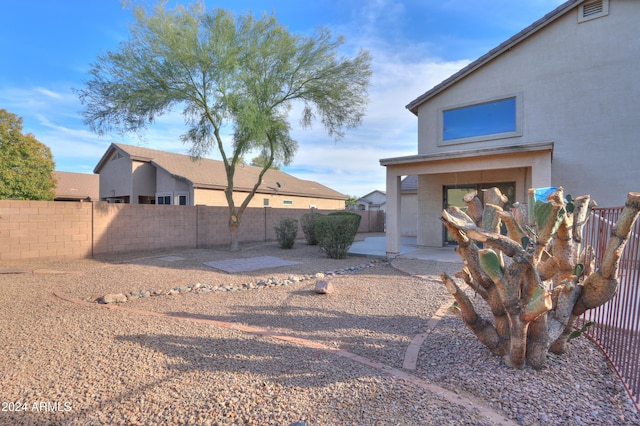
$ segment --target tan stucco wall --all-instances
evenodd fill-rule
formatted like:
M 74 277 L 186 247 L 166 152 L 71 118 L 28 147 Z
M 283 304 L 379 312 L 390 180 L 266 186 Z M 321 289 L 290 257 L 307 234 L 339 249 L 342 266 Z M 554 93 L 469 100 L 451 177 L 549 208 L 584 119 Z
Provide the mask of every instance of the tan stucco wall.
M 132 194 L 130 202 L 132 204 L 138 204 L 139 196 L 154 196 L 156 184 L 156 168 L 151 164 L 146 162 L 132 161 L 132 180 L 133 178 Z
M 417 236 L 417 226 L 418 204 L 418 198 L 417 193 L 402 193 L 401 198 L 401 236 L 409 236 L 413 237 Z
M 306 197 L 291 196 L 275 194 L 267 194 L 257 193 L 250 202 L 249 207 L 265 207 L 264 200 L 267 199 L 269 203 L 268 207 L 290 209 L 307 209 L 312 207 L 323 210 L 343 210 L 345 207 L 345 200 L 336 200 Z M 219 190 L 199 189 L 194 189 L 194 199 L 196 205 L 223 206 L 227 206 L 226 198 L 223 191 Z M 239 193 L 234 193 L 234 201 L 238 207 L 243 202 L 246 197 L 246 193 Z M 284 200 L 294 202 L 291 204 L 285 204 Z
M 113 160 L 111 158 L 107 160 L 100 171 L 100 200 L 108 197 L 129 196 L 132 194 L 133 178 L 131 161 L 126 155 L 120 158 Z

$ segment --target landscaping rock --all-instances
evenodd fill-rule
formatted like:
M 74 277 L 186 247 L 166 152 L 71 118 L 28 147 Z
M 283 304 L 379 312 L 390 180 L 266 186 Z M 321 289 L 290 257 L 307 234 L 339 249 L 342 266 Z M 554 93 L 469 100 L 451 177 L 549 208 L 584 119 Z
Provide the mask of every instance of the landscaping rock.
M 334 287 L 331 281 L 323 280 L 317 280 L 315 286 L 315 290 L 314 290 L 316 294 L 330 294 L 334 292 Z
M 98 298 L 99 303 L 105 304 L 120 303 L 124 303 L 127 301 L 127 297 L 123 294 L 119 293 L 121 294 L 109 294 L 102 296 L 99 300 Z

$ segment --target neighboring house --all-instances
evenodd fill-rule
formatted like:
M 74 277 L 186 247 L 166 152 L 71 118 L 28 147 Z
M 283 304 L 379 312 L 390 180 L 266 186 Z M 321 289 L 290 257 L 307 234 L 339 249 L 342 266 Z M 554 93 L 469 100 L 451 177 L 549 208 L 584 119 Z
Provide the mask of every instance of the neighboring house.
M 223 161 L 208 159 L 194 159 L 190 156 L 117 143 L 112 143 L 95 168 L 94 173 L 100 174 L 100 200 L 116 203 L 227 206 L 227 201 L 224 192 L 227 182 Z M 268 170 L 263 177 L 262 182 L 248 207 L 344 209 L 346 196 L 316 182 L 301 180 L 281 171 L 275 170 Z M 261 168 L 247 165 L 239 165 L 236 169 L 234 180 L 234 200 L 239 206 L 258 179 Z
M 360 198 L 356 202 L 356 210 L 367 211 L 369 210 L 374 211 L 384 211 L 386 207 L 386 195 L 383 191 L 375 190 Z
M 54 176 L 57 182 L 54 201 L 76 201 L 80 202 L 87 201 L 99 201 L 99 176 L 94 174 L 77 173 L 73 172 L 54 171 Z
M 542 18 L 411 102 L 406 107 L 418 117 L 418 155 L 379 160 L 387 173 L 387 252 L 391 257 L 399 253 L 402 227 L 401 180 L 403 176 L 417 175 L 417 245 L 443 246 L 446 237 L 439 219 L 444 206 L 461 203 L 461 195 L 470 190 L 498 186 L 514 201 L 525 202 L 528 187 L 563 186 L 566 194 L 577 196 L 589 193 L 602 207 L 623 205 L 628 192 L 640 190 L 640 85 L 637 80 L 640 62 L 640 1 L 620 0 L 572 0 L 566 2 Z

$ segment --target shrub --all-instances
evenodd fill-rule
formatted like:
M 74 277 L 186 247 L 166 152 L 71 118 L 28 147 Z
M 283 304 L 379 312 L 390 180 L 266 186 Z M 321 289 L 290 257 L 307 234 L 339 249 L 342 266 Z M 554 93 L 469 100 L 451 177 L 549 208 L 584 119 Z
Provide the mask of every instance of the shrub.
M 342 259 L 346 258 L 347 252 L 354 240 L 360 224 L 361 216 L 355 213 L 346 212 L 337 212 L 321 217 L 316 220 L 315 230 L 318 243 L 323 251 L 330 257 L 336 259 Z
M 298 229 L 298 220 L 293 218 L 283 218 L 280 222 L 279 226 L 275 227 L 274 228 L 278 242 L 280 247 L 284 249 L 291 249 L 293 246 L 297 235 Z
M 315 211 L 310 212 L 312 213 L 306 213 L 302 215 L 301 219 L 301 223 L 302 230 L 305 236 L 305 239 L 308 245 L 317 245 L 318 243 L 315 230 L 316 223 L 316 219 L 325 216 Z

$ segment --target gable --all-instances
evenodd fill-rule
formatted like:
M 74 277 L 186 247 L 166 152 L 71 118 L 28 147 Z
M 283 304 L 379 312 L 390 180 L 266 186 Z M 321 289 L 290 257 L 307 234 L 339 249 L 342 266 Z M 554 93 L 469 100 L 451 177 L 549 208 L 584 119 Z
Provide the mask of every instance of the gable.
M 445 80 L 410 102 L 406 107 L 417 116 L 419 107 L 430 99 L 466 77 L 504 53 L 509 51 L 532 35 L 536 33 L 571 11 L 584 2 L 584 0 L 569 0 L 564 3 L 543 17 L 485 54 Z

